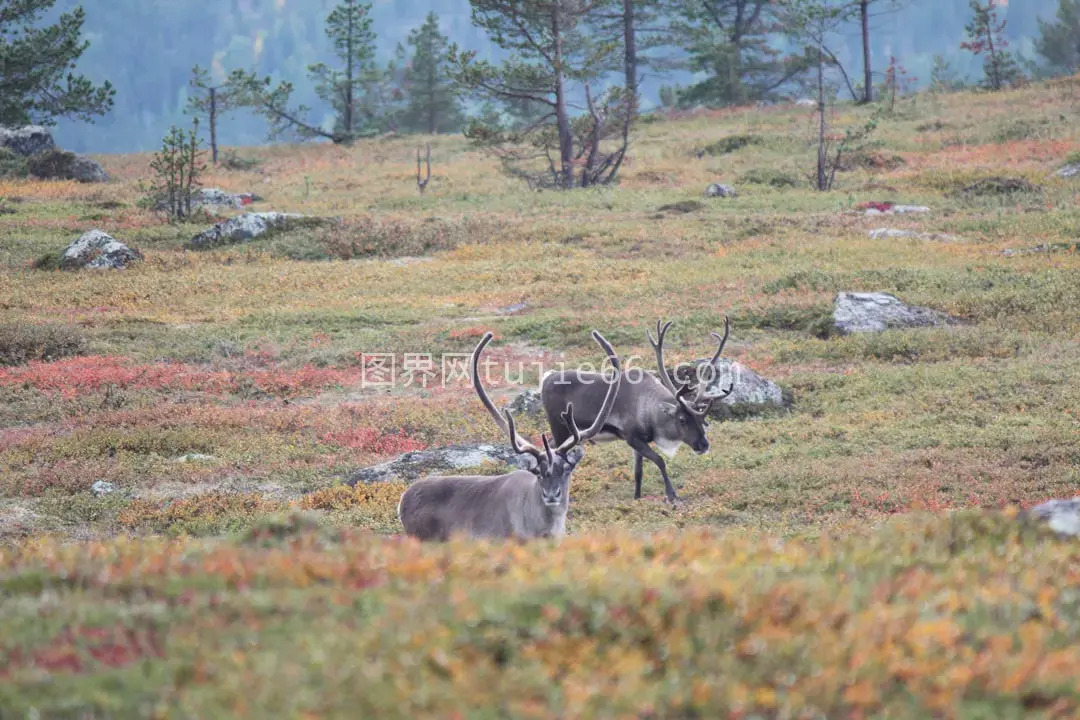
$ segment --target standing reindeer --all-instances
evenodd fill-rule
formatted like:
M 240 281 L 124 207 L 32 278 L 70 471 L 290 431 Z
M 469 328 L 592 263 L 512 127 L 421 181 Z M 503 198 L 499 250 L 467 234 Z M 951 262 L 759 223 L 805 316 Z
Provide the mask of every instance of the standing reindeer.
M 545 433 L 542 437 L 543 450 L 518 436 L 512 414 L 507 409 L 503 419 L 480 383 L 479 357 L 493 336 L 487 332 L 474 351 L 472 358 L 473 385 L 481 401 L 503 432 L 507 434 L 516 453 L 532 455 L 536 462 L 536 472 L 520 470 L 497 476 L 430 476 L 411 485 L 402 495 L 398 508 L 399 518 L 407 534 L 423 540 L 447 541 L 453 533 L 462 533 L 472 537 L 512 537 L 523 538 L 562 537 L 565 533 L 571 474 L 584 455 L 581 443 L 595 436 L 605 424 L 617 397 L 623 374 L 619 368 L 618 359 L 609 343 L 594 329 L 592 336 L 608 356 L 616 370 L 601 403 L 594 410 L 592 424 L 582 432 L 576 424 L 573 404 L 569 402 L 559 416 L 567 431 L 553 449 Z
M 635 500 L 641 498 L 643 459 L 647 458 L 657 466 L 663 479 L 667 499 L 674 505 L 678 498 L 667 472 L 665 461 L 649 444 L 653 442 L 664 455 L 672 459 L 682 444 L 687 444 L 699 455 L 709 451 L 706 417 L 715 401 L 730 394 L 734 388 L 733 384 L 718 396 L 704 397 L 707 382 L 700 382 L 693 400 L 686 398 L 692 387 L 687 384 L 675 385 L 665 366 L 663 351 L 665 336 L 672 323 L 657 321 L 657 339 L 647 332 L 650 342 L 654 349 L 658 368 L 657 375 L 642 372 L 639 379 L 625 383 L 603 425 L 602 431 L 592 438 L 594 442 L 625 441 L 634 451 Z M 541 399 L 555 443 L 560 443 L 573 432 L 562 420 L 559 409 L 571 403 L 576 407 L 576 416 L 585 421 L 597 421 L 604 407 L 597 381 L 603 378 L 599 374 L 579 371 L 553 371 L 546 374 L 541 383 Z M 726 316 L 724 336 L 712 332 L 719 345 L 708 365 L 712 367 L 721 354 L 729 334 L 729 322 Z

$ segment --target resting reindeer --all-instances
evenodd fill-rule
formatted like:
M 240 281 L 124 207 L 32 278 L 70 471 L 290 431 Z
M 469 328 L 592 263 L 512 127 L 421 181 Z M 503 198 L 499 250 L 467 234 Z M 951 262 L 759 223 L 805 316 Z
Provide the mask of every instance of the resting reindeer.
M 576 424 L 574 406 L 568 402 L 560 417 L 567 431 L 553 449 L 546 435 L 542 435 L 543 450 L 518 436 L 512 413 L 507 410 L 503 419 L 480 383 L 479 357 L 493 335 L 489 332 L 481 339 L 472 356 L 472 375 L 474 387 L 481 400 L 517 453 L 531 455 L 536 461 L 536 473 L 520 470 L 497 476 L 431 476 L 414 483 L 402 495 L 398 508 L 399 518 L 407 534 L 423 540 L 446 541 L 452 534 L 461 533 L 473 537 L 504 537 L 533 538 L 564 536 L 568 508 L 570 476 L 585 452 L 580 445 L 600 431 L 612 409 L 621 384 L 622 372 L 617 370 L 600 404 L 596 408 L 591 426 L 582 432 Z M 595 329 L 592 335 L 618 369 L 618 359 L 609 343 Z
M 707 398 L 703 395 L 708 382 L 699 382 L 695 398 L 685 399 L 691 388 L 685 384 L 675 385 L 664 365 L 663 346 L 666 334 L 672 324 L 657 321 L 657 339 L 648 333 L 658 364 L 658 375 L 640 373 L 640 380 L 632 379 L 624 383 L 601 432 L 593 438 L 593 442 L 606 442 L 618 439 L 625 441 L 634 451 L 635 499 L 640 499 L 644 457 L 659 467 L 668 501 L 674 505 L 678 498 L 667 472 L 665 461 L 649 444 L 654 443 L 665 456 L 672 459 L 681 445 L 685 444 L 701 455 L 709 450 L 705 419 L 714 401 L 733 392 L 733 384 L 719 396 Z M 597 381 L 603 378 L 597 373 L 574 371 L 554 371 L 546 374 L 541 383 L 541 398 L 555 443 L 561 443 L 572 431 L 562 422 L 559 409 L 572 402 L 578 418 L 589 422 L 601 417 L 602 395 Z M 724 337 L 711 333 L 720 343 L 708 366 L 720 357 L 729 334 L 729 323 L 726 317 Z

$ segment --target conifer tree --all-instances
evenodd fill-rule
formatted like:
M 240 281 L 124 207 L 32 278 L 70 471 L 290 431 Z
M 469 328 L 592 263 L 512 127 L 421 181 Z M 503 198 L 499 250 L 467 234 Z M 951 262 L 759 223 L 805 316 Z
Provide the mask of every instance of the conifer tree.
M 89 42 L 81 39 L 85 15 L 81 7 L 59 15 L 53 24 L 41 26 L 39 21 L 55 5 L 55 0 L 4 0 L 0 5 L 0 125 L 18 126 L 34 122 L 52 125 L 57 117 L 74 117 L 87 121 L 106 113 L 111 109 L 115 92 L 108 80 L 100 85 L 74 71 L 75 64 L 89 46 Z

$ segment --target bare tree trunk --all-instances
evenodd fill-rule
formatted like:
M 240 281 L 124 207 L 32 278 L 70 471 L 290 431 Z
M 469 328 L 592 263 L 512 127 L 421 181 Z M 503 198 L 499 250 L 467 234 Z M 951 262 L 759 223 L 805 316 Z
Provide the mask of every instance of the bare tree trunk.
M 212 86 L 209 90 L 209 124 L 212 160 L 215 166 L 218 162 L 217 127 L 217 108 L 216 104 L 217 98 L 216 94 L 217 88 Z
M 573 187 L 573 138 L 571 130 L 566 96 L 565 77 L 563 67 L 563 43 L 562 8 L 560 3 L 556 0 L 552 12 L 552 36 L 554 40 L 554 63 L 557 125 L 560 145 L 560 185 L 567 189 Z
M 993 90 L 997 91 L 1001 90 L 1003 85 L 999 70 L 999 66 L 997 59 L 996 49 L 994 45 L 993 36 L 993 28 L 988 19 L 987 28 L 987 38 L 990 61 L 990 76 L 991 86 Z M 989 8 L 993 9 L 993 3 L 991 3 Z
M 860 0 L 860 9 L 864 66 L 864 92 L 863 103 L 869 103 L 873 102 L 873 85 L 871 61 L 871 53 L 869 23 L 869 6 L 870 0 Z
M 353 47 L 353 15 L 351 7 L 348 13 L 347 41 L 346 78 L 345 104 L 343 121 L 344 133 L 351 138 L 353 134 L 354 92 L 354 69 L 353 64 L 354 60 Z
M 819 129 L 817 167 L 817 187 L 819 191 L 827 190 L 826 145 L 826 106 L 825 99 L 823 38 L 819 38 L 817 70 Z
M 435 103 L 436 101 L 436 79 L 433 74 L 427 78 L 428 86 L 428 133 L 432 135 L 436 133 L 437 127 L 437 120 Z
M 636 52 L 636 39 L 634 5 L 634 0 L 623 0 L 624 41 L 625 45 L 624 70 L 625 70 L 626 89 L 630 104 L 630 115 L 636 115 L 638 100 L 638 64 Z
M 736 0 L 736 16 L 732 28 L 732 56 L 729 62 L 729 90 L 731 97 L 731 105 L 742 105 L 744 98 L 741 72 L 742 50 L 742 42 L 744 30 L 744 21 L 746 6 L 746 0 Z

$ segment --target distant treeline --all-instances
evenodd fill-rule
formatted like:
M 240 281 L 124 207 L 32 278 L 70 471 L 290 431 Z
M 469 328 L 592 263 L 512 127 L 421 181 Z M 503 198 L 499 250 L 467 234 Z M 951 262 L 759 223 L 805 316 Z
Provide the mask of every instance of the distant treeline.
M 86 11 L 85 32 L 91 45 L 79 62 L 79 71 L 97 81 L 109 80 L 116 89 L 113 111 L 91 124 L 62 120 L 56 132 L 60 144 L 79 152 L 145 151 L 159 146 L 164 127 L 189 123 L 183 112 L 189 97 L 192 66 L 201 65 L 214 77 L 223 78 L 232 70 L 243 69 L 295 84 L 294 101 L 312 107 L 314 119 L 330 124 L 334 109 L 320 99 L 307 79 L 309 66 L 334 60 L 326 35 L 326 20 L 336 0 L 111 0 L 107 3 L 59 0 L 54 14 L 82 5 Z M 922 86 L 929 82 L 935 54 L 943 57 L 959 77 L 974 77 L 981 72 L 981 60 L 959 48 L 972 15 L 969 0 L 908 0 L 893 11 L 888 2 L 874 3 L 872 57 L 876 72 L 883 74 L 894 56 Z M 471 20 L 470 0 L 395 0 L 375 2 L 371 10 L 379 64 L 390 62 L 411 31 L 421 26 L 429 12 L 437 11 L 441 32 L 464 49 L 478 51 L 478 58 L 502 59 L 506 57 Z M 1029 0 L 1001 6 L 998 13 L 1007 21 L 1006 35 L 1021 58 L 1035 58 L 1034 41 L 1039 32 L 1039 18 L 1053 19 L 1059 0 Z M 642 69 L 641 109 L 660 105 L 663 86 L 691 86 L 704 79 L 708 72 L 676 62 L 687 58 L 687 49 L 676 47 L 665 50 L 667 62 Z M 219 142 L 230 146 L 265 142 L 267 125 L 258 114 L 236 112 L 221 120 Z M 832 51 L 858 76 L 862 61 L 860 27 L 854 21 L 838 35 Z M 620 82 L 618 69 L 612 69 L 612 85 Z M 476 104 L 467 106 L 469 113 L 481 112 Z

